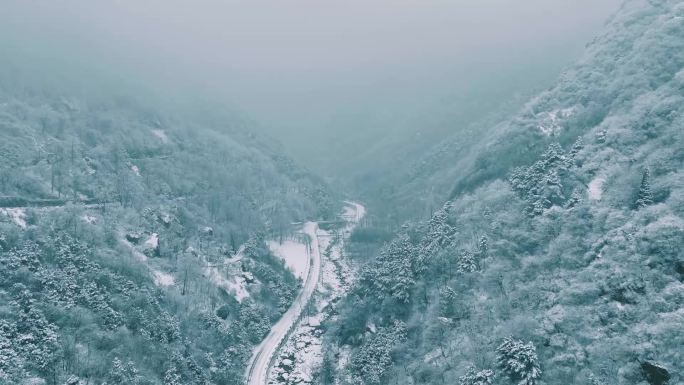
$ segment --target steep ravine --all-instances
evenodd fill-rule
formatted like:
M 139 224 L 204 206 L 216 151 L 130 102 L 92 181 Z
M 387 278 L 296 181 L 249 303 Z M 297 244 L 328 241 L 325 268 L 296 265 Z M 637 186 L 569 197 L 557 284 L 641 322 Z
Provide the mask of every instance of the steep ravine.
M 327 231 L 320 228 L 318 222 L 306 222 L 300 232 L 310 238 L 310 243 L 297 248 L 295 244 L 285 247 L 279 247 L 276 243 L 270 245 L 274 253 L 284 259 L 288 265 L 299 265 L 305 268 L 300 273 L 305 282 L 302 289 L 290 308 L 272 328 L 269 334 L 255 350 L 249 362 L 245 376 L 247 385 L 311 383 L 313 370 L 322 360 L 320 322 L 328 317 L 331 304 L 345 293 L 350 284 L 345 277 L 349 277 L 349 267 L 344 261 L 342 252 L 345 241 L 365 214 L 365 208 L 360 203 L 348 202 L 340 218 L 345 224 L 341 229 Z M 300 264 L 303 252 L 309 261 L 306 265 Z

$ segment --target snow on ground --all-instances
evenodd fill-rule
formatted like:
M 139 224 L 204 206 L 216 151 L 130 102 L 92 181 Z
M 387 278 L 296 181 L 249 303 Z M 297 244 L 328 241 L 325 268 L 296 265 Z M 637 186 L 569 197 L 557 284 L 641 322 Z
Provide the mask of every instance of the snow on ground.
M 308 266 L 303 286 L 290 307 L 273 326 L 267 336 L 254 350 L 246 371 L 245 377 L 249 385 L 263 385 L 269 382 L 268 379 L 271 374 L 272 360 L 277 357 L 282 341 L 290 341 L 292 329 L 298 325 L 298 321 L 305 310 L 304 306 L 309 303 L 317 288 L 320 277 L 320 268 L 322 260 L 318 238 L 316 233 L 318 226 L 318 222 L 307 222 L 299 232 L 311 240 L 310 248 L 311 252 L 310 257 L 311 262 Z
M 156 137 L 163 143 L 168 143 L 169 141 L 169 139 L 164 130 L 160 129 L 154 129 L 153 131 L 152 129 L 152 134 Z
M 27 229 L 26 215 L 25 210 L 21 208 L 6 208 L 0 209 L 0 213 L 1 213 L 7 216 L 18 226 L 23 229 Z
M 293 272 L 295 276 L 300 278 L 305 279 L 310 260 L 309 247 L 304 243 L 293 240 L 287 240 L 281 243 L 274 241 L 268 241 L 267 244 L 272 253 L 285 261 L 285 265 Z
M 321 338 L 321 330 L 317 327 L 307 326 L 303 323 L 294 333 L 278 357 L 277 363 L 273 368 L 269 383 L 273 384 L 292 383 L 311 383 L 317 366 L 311 364 L 318 362 L 318 357 L 322 357 L 323 353 Z
M 226 259 L 223 264 L 231 264 L 239 262 L 243 259 L 245 246 L 241 245 L 238 249 L 236 253 L 230 258 Z
M 217 267 L 209 266 L 204 269 L 204 275 L 217 286 L 226 291 L 226 293 L 233 295 L 236 300 L 239 302 L 250 296 L 246 286 L 247 285 L 246 280 L 240 276 L 234 276 L 228 279 L 221 273 Z
M 571 116 L 576 110 L 572 107 L 569 108 L 559 109 L 548 112 L 543 112 L 536 115 L 540 122 L 538 127 L 542 133 L 548 136 L 556 135 L 562 128 L 560 124 L 562 120 L 567 118 Z
M 591 200 L 600 200 L 602 197 L 603 189 L 603 185 L 606 179 L 602 177 L 596 177 L 589 183 L 587 191 L 588 195 Z
M 145 242 L 144 245 L 147 248 L 155 249 L 158 247 L 159 241 L 158 234 L 156 233 L 152 233 Z
M 336 232 L 330 232 L 318 229 L 316 236 L 322 255 L 320 278 L 313 299 L 315 312 L 301 320 L 277 357 L 269 373 L 269 384 L 277 385 L 308 384 L 312 382 L 312 376 L 323 360 L 321 323 L 333 316 L 332 312 L 335 302 L 340 299 L 349 288 L 349 280 L 354 274 L 343 255 L 344 243 L 365 213 L 365 208 L 357 203 L 347 202 L 347 206 L 341 216 L 348 224 Z
M 147 266 L 153 279 L 155 285 L 163 287 L 174 286 L 175 280 L 173 276 L 169 274 L 153 268 L 148 264 L 148 259 L 146 255 L 138 250 L 135 246 L 125 239 L 126 238 L 121 235 L 120 240 L 124 245 L 128 247 L 132 254 L 135 259 L 140 262 Z M 158 237 L 155 232 L 145 243 L 146 246 L 151 239 L 155 239 L 158 244 Z
M 86 214 L 84 214 L 81 218 L 84 222 L 90 224 L 94 224 L 97 222 L 97 218 L 94 216 Z
M 131 252 L 133 257 L 137 260 L 141 262 L 146 262 L 147 260 L 147 256 L 138 250 L 136 248 L 132 243 L 128 241 L 124 235 L 120 234 L 119 238 L 121 243 L 123 243 Z
M 343 368 L 347 366 L 351 359 L 351 347 L 349 346 L 342 346 L 339 350 L 337 366 L 336 367 L 337 371 L 341 371 Z
M 427 353 L 424 357 L 423 362 L 427 364 L 430 364 L 437 360 L 442 354 L 440 348 L 436 348 L 432 351 Z
M 336 260 L 339 255 L 337 251 L 338 245 L 336 242 L 332 247 L 329 246 L 332 240 L 332 235 L 326 231 L 320 230 L 318 234 L 321 247 L 324 251 L 325 258 L 322 264 L 321 271 L 321 285 L 316 289 L 326 297 L 332 296 L 336 293 L 342 292 L 344 289 L 343 284 L 339 278 L 337 266 L 332 262 L 334 257 Z M 327 299 L 328 298 L 315 302 L 318 311 L 322 311 L 322 309 L 329 304 Z
M 150 268 L 151 273 L 154 280 L 155 285 L 165 287 L 173 285 L 175 281 L 173 276 L 169 274 Z
M 345 201 L 347 205 L 344 209 L 342 216 L 342 218 L 348 221 L 349 223 L 347 227 L 351 226 L 352 230 L 356 225 L 365 215 L 365 211 L 366 211 L 365 207 L 355 202 Z
M 253 283 L 259 282 L 252 276 L 246 276 L 247 272 L 240 274 L 240 267 L 235 264 L 243 259 L 244 245 L 242 245 L 235 254 L 229 258 L 224 258 L 222 264 L 216 265 L 209 264 L 204 255 L 199 256 L 201 260 L 206 266 L 204 269 L 203 275 L 218 287 L 224 290 L 227 294 L 231 295 L 239 302 L 240 302 L 251 295 L 247 289 L 248 280 Z

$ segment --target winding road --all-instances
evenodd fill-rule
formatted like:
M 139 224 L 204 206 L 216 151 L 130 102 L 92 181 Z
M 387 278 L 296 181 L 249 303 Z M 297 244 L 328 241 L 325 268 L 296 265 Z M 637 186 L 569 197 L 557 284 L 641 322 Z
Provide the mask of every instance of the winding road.
M 283 315 L 273 327 L 265 339 L 256 347 L 247 367 L 245 375 L 247 385 L 268 385 L 268 373 L 274 357 L 277 353 L 283 341 L 287 338 L 289 333 L 298 321 L 305 307 L 315 291 L 319 281 L 321 266 L 321 256 L 317 234 L 318 226 L 317 222 L 306 222 L 300 232 L 309 236 L 311 242 L 308 249 L 310 262 L 306 271 L 304 285 L 292 305 Z M 344 219 L 355 224 L 363 215 L 364 207 L 358 203 L 347 202 L 348 206 L 343 215 Z
M 318 224 L 315 222 L 308 222 L 303 225 L 302 233 L 308 235 L 311 241 L 308 252 L 310 259 L 303 288 L 298 295 L 292 305 L 272 328 L 270 332 L 255 350 L 250 360 L 246 375 L 247 385 L 266 385 L 268 381 L 268 371 L 273 357 L 277 352 L 280 344 L 287 335 L 291 328 L 297 321 L 304 308 L 315 291 L 320 276 L 321 259 L 317 235 Z

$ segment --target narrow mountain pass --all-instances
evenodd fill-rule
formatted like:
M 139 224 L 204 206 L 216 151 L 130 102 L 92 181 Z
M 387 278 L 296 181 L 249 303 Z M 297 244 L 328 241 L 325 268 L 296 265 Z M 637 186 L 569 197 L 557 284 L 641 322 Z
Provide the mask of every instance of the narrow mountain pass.
M 269 373 L 279 350 L 285 343 L 300 321 L 307 305 L 320 284 L 322 260 L 321 255 L 321 244 L 319 244 L 319 236 L 323 236 L 328 233 L 319 229 L 317 222 L 308 222 L 303 225 L 301 233 L 309 238 L 310 242 L 306 251 L 309 262 L 306 266 L 303 276 L 305 277 L 303 287 L 291 306 L 274 326 L 266 337 L 255 349 L 247 367 L 245 375 L 247 385 L 266 385 L 269 381 Z M 365 209 L 361 204 L 348 202 L 348 205 L 340 218 L 347 222 L 344 233 L 346 237 L 362 217 Z M 292 256 L 280 255 L 285 258 L 294 258 L 301 257 L 301 255 Z M 292 252 L 302 252 L 293 247 Z

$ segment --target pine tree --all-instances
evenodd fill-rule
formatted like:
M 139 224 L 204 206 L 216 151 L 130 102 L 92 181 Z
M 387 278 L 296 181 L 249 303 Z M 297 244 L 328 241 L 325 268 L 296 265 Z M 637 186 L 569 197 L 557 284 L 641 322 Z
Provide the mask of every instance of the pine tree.
M 12 324 L 4 320 L 0 320 L 0 383 L 13 383 L 13 381 L 18 382 L 19 378 L 23 377 L 25 373 L 24 362 L 18 351 L 18 347 L 14 345 L 18 342 L 17 333 L 17 328 L 15 324 Z
M 558 173 L 556 169 L 551 169 L 544 177 L 544 184 L 542 188 L 542 203 L 545 208 L 551 207 L 555 204 L 561 204 L 565 199 L 563 192 L 563 187 Z
M 477 259 L 478 265 L 478 269 L 485 269 L 486 267 L 485 265 L 489 250 L 488 241 L 487 236 L 481 236 L 478 244 Z
M 458 309 L 456 309 L 456 302 L 459 295 L 450 287 L 446 286 L 440 289 L 439 305 L 440 309 L 440 316 L 448 318 L 452 318 L 456 313 Z
M 649 169 L 645 169 L 643 174 L 641 184 L 639 189 L 637 201 L 635 203 L 635 207 L 638 209 L 644 207 L 653 203 L 653 196 L 651 191 L 650 182 L 650 173 Z
M 523 341 L 514 339 L 508 336 L 497 349 L 497 360 L 499 365 L 509 376 L 512 380 L 517 381 L 517 385 L 535 385 L 541 376 L 541 372 L 535 347 L 531 342 L 525 343 Z
M 464 375 L 459 378 L 459 385 L 492 385 L 494 377 L 494 372 L 488 369 L 482 370 L 478 370 L 473 366 L 469 366 Z
M 511 186 L 526 203 L 525 212 L 532 217 L 543 214 L 544 210 L 556 205 L 562 206 L 565 202 L 562 179 L 573 165 L 571 156 L 567 156 L 560 145 L 556 144 L 551 144 L 539 160 L 529 167 L 517 167 L 511 174 L 509 178 L 509 182 Z
M 481 255 L 483 257 L 487 255 L 488 251 L 488 242 L 487 237 L 483 235 L 482 237 L 481 235 L 478 245 L 478 250 Z
M 407 334 L 406 324 L 400 321 L 395 321 L 394 325 L 391 325 L 381 328 L 361 345 L 351 358 L 351 369 L 354 379 L 354 383 L 373 384 L 383 384 L 383 376 L 392 363 L 392 352 L 398 345 L 406 340 Z
M 573 145 L 570 151 L 570 158 L 575 159 L 577 154 L 583 149 L 584 145 L 582 138 L 583 137 L 578 137 L 574 144 Z
M 427 239 L 430 243 L 430 245 L 434 245 L 440 248 L 447 246 L 451 241 L 452 237 L 456 230 L 448 223 L 448 211 L 450 207 L 450 203 L 448 201 L 442 208 L 436 211 L 428 222 L 427 227 Z
M 543 196 L 536 187 L 531 189 L 526 198 L 528 202 L 526 209 L 527 214 L 532 217 L 543 214 L 545 206 L 544 205 L 544 201 Z
M 131 360 L 126 365 L 117 357 L 115 357 L 112 363 L 112 367 L 109 373 L 108 378 L 115 384 L 126 384 L 135 385 L 140 383 L 141 376 L 139 374 L 137 369 Z
M 583 194 L 584 194 L 580 189 L 576 188 L 575 188 L 572 193 L 565 206 L 566 209 L 571 209 L 581 203 L 583 199 Z
M 463 273 L 469 273 L 473 272 L 478 271 L 479 268 L 477 258 L 475 254 L 464 249 L 461 254 L 458 264 L 458 270 Z
M 59 348 L 57 330 L 56 326 L 48 321 L 43 313 L 37 306 L 31 292 L 22 284 L 14 284 L 13 289 L 19 291 L 17 301 L 11 301 L 10 304 L 19 310 L 17 319 L 16 328 L 17 337 L 15 344 L 18 348 L 19 353 L 26 357 L 30 357 L 26 364 L 43 373 L 47 372 L 56 361 Z

